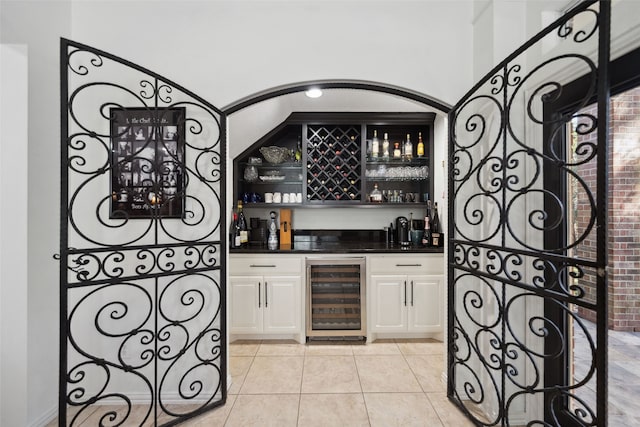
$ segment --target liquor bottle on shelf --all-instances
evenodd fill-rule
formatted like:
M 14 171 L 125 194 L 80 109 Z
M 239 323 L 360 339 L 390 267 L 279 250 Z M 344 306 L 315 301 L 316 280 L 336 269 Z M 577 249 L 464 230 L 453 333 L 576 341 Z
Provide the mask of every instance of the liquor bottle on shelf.
M 402 155 L 400 148 L 400 143 L 396 142 L 395 144 L 394 142 L 393 158 L 399 159 L 403 156 Z
M 373 139 L 372 138 L 371 157 L 373 159 L 377 159 L 379 156 L 379 140 L 377 136 L 377 130 L 374 130 Z
M 435 202 L 433 209 L 433 217 L 431 227 L 431 232 L 432 238 L 431 240 L 432 246 L 437 247 L 441 245 L 441 240 L 440 242 L 441 236 L 440 225 L 437 206 L 437 202 Z
M 389 149 L 389 144 L 388 133 L 384 133 L 384 136 L 382 144 L 382 158 L 386 160 L 388 160 L 390 156 Z
M 410 134 L 407 134 L 405 143 L 404 144 L 404 155 L 403 159 L 409 161 L 411 161 L 413 157 L 413 145 L 410 139 Z
M 245 216 L 243 212 L 243 207 L 242 200 L 238 200 L 237 206 L 238 216 L 238 225 L 240 236 L 240 246 L 245 247 L 248 245 L 248 231 L 247 222 Z
M 430 219 L 428 214 L 427 214 L 424 219 L 424 230 L 422 240 L 422 245 L 425 247 L 429 247 L 431 246 L 432 238 L 432 233 L 430 227 Z
M 424 151 L 425 147 L 424 146 L 424 141 L 423 143 L 421 132 L 419 132 L 418 136 L 417 153 L 416 151 L 417 157 L 423 157 L 424 155 Z
M 295 160 L 296 162 L 300 162 L 302 158 L 302 149 L 301 136 L 298 136 L 295 154 Z
M 378 189 L 378 185 L 379 184 L 375 183 L 374 188 L 370 194 L 370 201 L 372 202 L 381 203 L 382 201 L 382 194 L 380 190 Z

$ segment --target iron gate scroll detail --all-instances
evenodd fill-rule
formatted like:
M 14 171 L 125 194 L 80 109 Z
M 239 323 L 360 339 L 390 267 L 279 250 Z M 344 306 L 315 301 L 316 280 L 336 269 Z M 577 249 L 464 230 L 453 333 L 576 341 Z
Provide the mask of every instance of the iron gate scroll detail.
M 225 194 L 225 115 L 218 109 L 179 86 L 139 66 L 99 50 L 64 39 L 61 43 L 61 228 L 60 264 L 61 301 L 59 425 L 171 425 L 223 404 L 226 398 L 225 243 L 223 202 Z M 134 124 L 139 130 L 137 137 L 133 137 Z
M 608 85 L 609 2 L 582 2 L 515 52 L 478 83 L 450 112 L 449 243 L 448 395 L 477 425 L 492 426 L 528 425 L 533 426 L 606 425 L 606 192 L 601 184 L 590 189 L 581 173 L 581 164 L 597 163 L 599 180 L 606 180 L 606 153 Z M 578 106 L 551 119 L 544 115 L 545 105 L 560 96 L 564 85 L 579 76 L 588 75 L 592 85 Z M 587 201 L 583 228 L 569 231 L 568 219 L 572 205 L 566 194 L 569 186 Z M 597 132 L 598 140 L 566 147 L 563 136 L 569 123 L 578 123 L 574 131 L 581 136 Z M 596 258 L 586 259 L 575 256 L 572 251 L 596 234 L 598 249 Z M 583 338 L 582 369 L 569 372 L 571 349 L 579 336 Z M 596 334 L 575 314 L 577 305 L 597 312 Z M 579 280 L 587 276 L 597 277 L 598 294 L 595 300 L 588 298 Z M 580 113 L 581 108 L 596 100 L 599 104 L 598 116 Z

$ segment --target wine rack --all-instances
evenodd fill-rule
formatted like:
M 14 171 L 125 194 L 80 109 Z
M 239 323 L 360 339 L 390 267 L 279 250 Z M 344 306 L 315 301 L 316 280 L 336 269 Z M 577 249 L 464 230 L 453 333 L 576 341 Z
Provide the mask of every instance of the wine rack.
M 338 201 L 343 202 L 347 201 L 359 202 L 362 196 L 361 153 L 362 155 L 361 130 L 361 125 L 336 125 L 332 126 L 320 125 L 307 125 L 306 130 L 307 188 L 307 201 L 312 202 Z

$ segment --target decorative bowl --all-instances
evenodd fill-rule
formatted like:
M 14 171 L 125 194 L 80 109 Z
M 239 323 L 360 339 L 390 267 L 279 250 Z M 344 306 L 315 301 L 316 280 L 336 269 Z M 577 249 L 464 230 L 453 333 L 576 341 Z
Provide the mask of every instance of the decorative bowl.
M 289 159 L 291 153 L 289 149 L 284 147 L 272 146 L 266 146 L 260 148 L 260 152 L 268 163 L 275 164 L 283 163 Z

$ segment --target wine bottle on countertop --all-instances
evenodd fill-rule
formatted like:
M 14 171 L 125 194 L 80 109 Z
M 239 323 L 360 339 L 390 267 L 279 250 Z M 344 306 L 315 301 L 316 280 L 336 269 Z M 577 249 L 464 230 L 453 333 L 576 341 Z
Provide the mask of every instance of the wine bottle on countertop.
M 432 246 L 437 247 L 441 245 L 441 231 L 439 218 L 438 213 L 437 202 L 435 202 L 433 209 L 433 217 L 431 225 Z
M 243 207 L 242 200 L 238 200 L 237 208 L 238 214 L 238 225 L 240 236 L 240 246 L 245 248 L 248 244 L 248 229 L 247 222 L 245 216 L 243 212 Z
M 430 225 L 430 219 L 428 214 L 427 214 L 424 219 L 424 230 L 422 240 L 422 245 L 425 247 L 430 247 L 431 245 L 432 239 L 432 235 Z
M 229 238 L 230 248 L 240 248 L 240 231 L 238 225 L 238 218 L 237 213 L 232 211 L 232 220 L 230 228 Z

